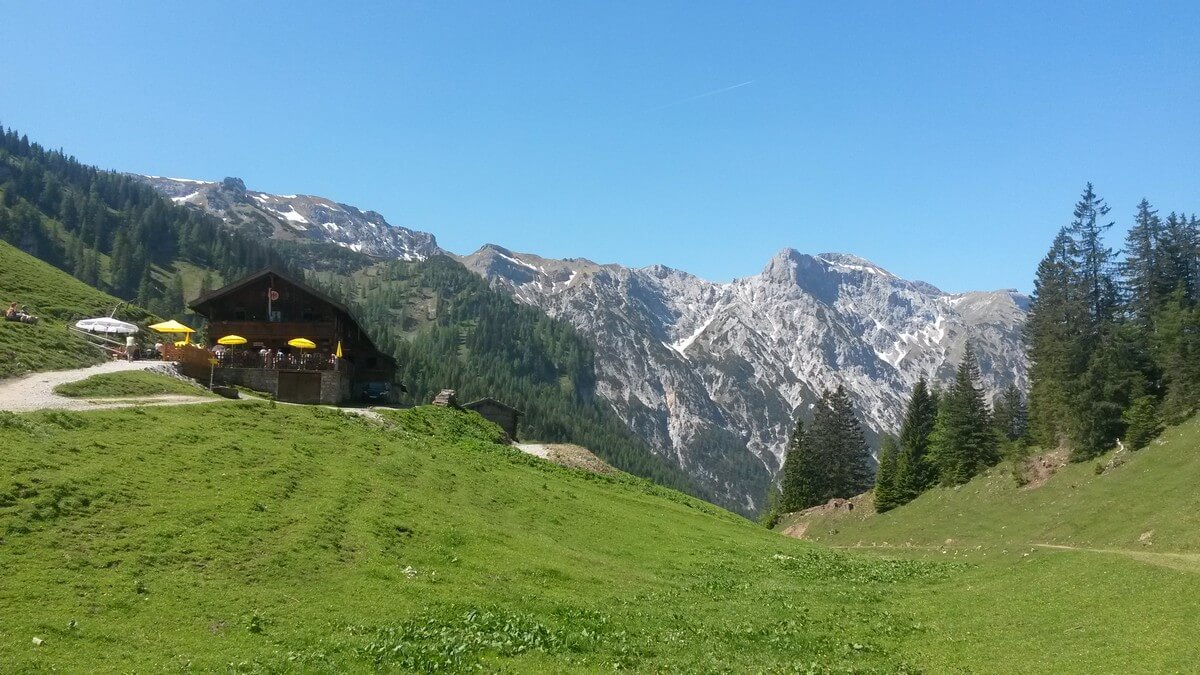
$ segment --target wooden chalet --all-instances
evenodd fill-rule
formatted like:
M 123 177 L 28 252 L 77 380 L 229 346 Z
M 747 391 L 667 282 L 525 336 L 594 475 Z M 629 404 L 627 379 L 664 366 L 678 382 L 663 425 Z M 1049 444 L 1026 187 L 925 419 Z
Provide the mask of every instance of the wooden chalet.
M 345 306 L 306 284 L 274 268 L 266 268 L 196 299 L 189 307 L 208 320 L 209 349 L 218 353 L 212 379 L 222 384 L 239 385 L 273 393 L 279 401 L 337 404 L 361 398 L 368 387 L 391 386 L 395 378 L 396 362 L 376 347 Z M 246 344 L 222 349 L 215 344 L 218 338 L 235 334 L 246 339 Z M 302 349 L 289 346 L 288 341 L 301 337 L 315 343 L 315 349 Z M 340 342 L 341 358 L 335 356 Z
M 520 418 L 524 415 L 522 411 L 490 397 L 486 397 L 461 406 L 465 410 L 473 411 L 500 427 L 509 437 L 513 441 L 517 441 L 517 430 Z

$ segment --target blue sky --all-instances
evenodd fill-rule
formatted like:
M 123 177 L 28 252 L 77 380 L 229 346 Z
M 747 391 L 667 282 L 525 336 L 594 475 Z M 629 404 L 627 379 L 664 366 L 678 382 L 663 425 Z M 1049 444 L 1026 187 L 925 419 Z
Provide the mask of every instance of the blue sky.
M 488 242 L 554 257 L 582 257 L 634 266 L 662 263 L 720 281 L 756 273 L 779 248 L 856 253 L 908 278 L 924 279 L 951 291 L 1008 287 L 1029 290 L 1034 269 L 1087 179 L 1107 198 L 1122 229 L 1143 195 L 1163 211 L 1200 209 L 1200 3 L 936 3 L 626 2 L 386 2 L 349 8 L 313 3 L 0 3 L 5 47 L 0 69 L 0 122 L 102 167 L 159 175 L 214 179 L 239 175 L 253 190 L 317 194 L 383 213 L 392 223 L 433 232 L 443 246 L 461 254 Z

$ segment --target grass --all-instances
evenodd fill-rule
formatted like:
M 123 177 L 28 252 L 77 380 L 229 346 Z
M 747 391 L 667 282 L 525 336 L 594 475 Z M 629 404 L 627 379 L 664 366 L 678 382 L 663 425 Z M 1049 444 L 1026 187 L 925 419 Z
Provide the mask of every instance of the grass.
M 1095 560 L 1079 553 L 1013 551 L 978 560 L 944 554 L 917 560 L 841 551 L 778 536 L 716 507 L 624 474 L 603 476 L 557 467 L 496 443 L 499 430 L 475 415 L 430 407 L 383 412 L 384 423 L 321 408 L 221 401 L 207 406 L 0 415 L 6 450 L 0 455 L 0 663 L 5 671 L 343 671 L 389 670 L 595 671 L 617 669 L 693 671 L 868 671 L 963 670 L 1045 671 L 1188 670 L 1199 655 L 1189 636 L 1196 576 L 1115 556 Z
M 167 395 L 211 396 L 214 395 L 193 383 L 183 381 L 163 374 L 141 371 L 124 371 L 94 375 L 82 380 L 59 385 L 53 389 L 55 393 L 65 396 L 77 398 L 122 398 Z
M 83 338 L 68 331 L 67 326 L 76 320 L 96 316 L 106 316 L 120 303 L 118 299 L 84 284 L 65 273 L 13 247 L 0 240 L 0 301 L 5 309 L 13 300 L 26 306 L 29 312 L 39 317 L 40 321 L 36 326 L 0 320 L 0 378 L 11 377 L 29 372 L 82 367 L 102 362 L 106 358 L 102 352 Z M 123 305 L 116 315 L 124 320 L 143 321 L 150 316 L 139 308 Z
M 1042 486 L 1031 489 L 1019 487 L 1006 466 L 997 466 L 986 475 L 958 488 L 936 488 L 903 507 L 878 516 L 863 509 L 847 514 L 825 516 L 811 520 L 806 536 L 813 540 L 842 545 L 872 544 L 942 546 L 950 539 L 958 546 L 1052 544 L 1085 548 L 1128 549 L 1200 554 L 1200 454 L 1200 417 L 1170 429 L 1142 451 L 1122 454 L 1114 467 L 1097 474 L 1096 465 L 1105 466 L 1115 459 L 1111 454 L 1090 462 L 1069 465 L 1061 469 Z
M 1194 609 L 1200 602 L 1200 479 L 1200 417 L 1168 430 L 1146 449 L 1064 467 L 1038 488 L 1018 487 L 1009 468 L 1002 466 L 960 488 L 935 488 L 908 505 L 878 516 L 865 509 L 785 519 L 780 529 L 807 520 L 806 538 L 829 545 L 918 560 L 947 560 L 967 565 L 948 591 L 933 596 L 897 599 L 897 609 L 925 617 L 931 629 L 927 644 L 920 646 L 918 661 L 934 670 L 956 670 L 974 664 L 991 664 L 983 670 L 1066 672 L 1186 672 L 1200 660 L 1200 646 L 1186 643 L 1194 633 Z

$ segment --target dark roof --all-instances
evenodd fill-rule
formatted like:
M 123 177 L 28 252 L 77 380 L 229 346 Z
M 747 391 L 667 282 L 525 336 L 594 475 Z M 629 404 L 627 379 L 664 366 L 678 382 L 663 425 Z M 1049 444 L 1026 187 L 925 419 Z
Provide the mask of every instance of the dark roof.
M 206 294 L 196 299 L 189 304 L 189 308 L 203 315 L 201 307 L 220 297 L 236 291 L 270 274 L 291 284 L 327 303 L 353 320 L 353 316 L 346 306 L 303 282 L 271 266 L 268 266 L 241 279 Z
M 511 411 L 520 416 L 525 416 L 524 412 L 516 408 L 490 397 L 485 397 L 461 406 L 463 408 L 472 410 L 481 405 L 487 403 L 493 404 Z

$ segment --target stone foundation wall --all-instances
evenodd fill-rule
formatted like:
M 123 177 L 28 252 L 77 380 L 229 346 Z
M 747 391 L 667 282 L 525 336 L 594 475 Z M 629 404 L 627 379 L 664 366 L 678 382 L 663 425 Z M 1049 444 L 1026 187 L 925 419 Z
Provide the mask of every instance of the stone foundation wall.
M 216 368 L 213 377 L 214 383 L 230 386 L 240 386 L 277 396 L 279 371 L 274 369 L 238 368 Z M 350 379 L 347 374 L 336 371 L 320 371 L 321 384 L 320 403 L 325 404 L 341 404 L 349 401 L 351 396 Z

